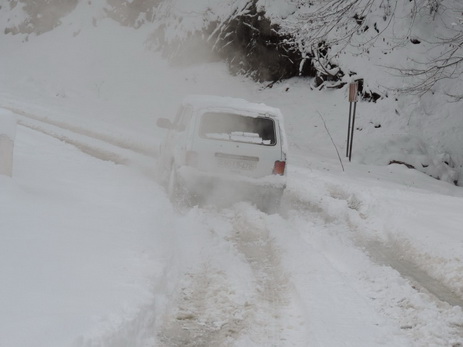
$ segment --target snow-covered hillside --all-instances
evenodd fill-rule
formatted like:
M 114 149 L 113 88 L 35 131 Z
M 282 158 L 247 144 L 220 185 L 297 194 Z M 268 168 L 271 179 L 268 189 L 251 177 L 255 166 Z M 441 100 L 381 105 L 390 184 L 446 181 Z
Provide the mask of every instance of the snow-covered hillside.
M 215 62 L 173 67 L 151 48 L 152 21 L 142 17 L 138 29 L 122 25 L 105 11 L 111 5 L 98 1 L 84 1 L 59 16 L 59 25 L 41 34 L 0 35 L 0 106 L 15 113 L 17 120 L 12 178 L 0 175 L 0 345 L 10 347 L 95 346 L 456 346 L 463 344 L 463 233 L 463 189 L 401 165 L 386 165 L 392 159 L 426 167 L 450 182 L 455 178 L 444 160 L 463 149 L 458 104 L 437 96 L 419 101 L 413 96 L 389 97 L 374 103 L 359 101 L 352 163 L 344 159 L 348 109 L 346 89 L 317 89 L 310 78 L 295 78 L 273 84 L 272 88 L 241 76 L 230 76 L 226 64 Z M 191 93 L 235 96 L 281 108 L 289 139 L 288 186 L 280 214 L 267 215 L 244 201 L 223 209 L 206 205 L 178 211 L 169 201 L 155 174 L 157 145 L 165 132 L 154 125 L 159 117 L 173 117 L 180 99 Z M 186 26 L 207 2 L 212 13 L 226 12 L 234 1 L 199 1 L 183 7 Z M 4 27 L 23 22 L 26 16 L 18 0 L 16 8 L 2 5 L 0 23 Z M 265 2 L 274 13 L 290 13 L 291 0 L 285 8 L 276 1 Z M 393 80 L 386 70 L 376 69 L 367 72 L 371 78 Z M 343 156 L 341 167 L 336 150 Z
M 248 12 L 250 3 L 281 29 L 281 33 L 289 33 L 294 46 L 301 52 L 302 56 L 313 57 L 311 63 L 322 76 L 335 75 L 344 83 L 361 79 L 364 93 L 375 93 L 381 98 L 378 103 L 360 108 L 357 124 L 362 136 L 356 144 L 357 160 L 363 163 L 386 165 L 393 161 L 403 162 L 436 178 L 458 184 L 462 171 L 463 124 L 461 118 L 462 68 L 459 62 L 463 4 L 458 1 L 368 1 L 352 0 L 344 3 L 333 0 L 323 6 L 294 0 L 283 2 L 270 0 L 198 1 L 173 0 L 167 1 L 50 2 L 45 4 L 15 1 L 0 8 L 0 20 L 4 28 L 6 42 L 25 41 L 24 54 L 31 49 L 36 60 L 49 60 L 50 53 L 62 64 L 53 65 L 59 77 L 52 82 L 42 76 L 37 78 L 47 85 L 41 86 L 57 97 L 71 97 L 77 82 L 85 86 L 87 95 L 101 99 L 108 90 L 128 81 L 120 79 L 123 74 L 141 74 L 144 81 L 155 79 L 155 63 L 135 66 L 134 59 L 151 60 L 150 50 L 160 49 L 177 61 L 206 62 L 212 46 L 205 44 L 207 40 L 213 40 L 218 30 L 224 30 L 224 24 L 208 35 L 207 29 L 214 23 L 224 23 Z M 121 59 L 108 61 L 101 67 L 104 58 L 91 43 L 83 48 L 80 44 L 86 33 L 97 28 L 107 30 L 109 23 L 137 29 L 128 29 L 119 34 L 108 33 L 109 40 L 125 42 L 120 51 L 113 51 L 111 55 L 119 55 Z M 72 48 L 56 47 L 43 48 L 39 34 L 58 35 L 49 31 L 58 31 Z M 404 78 L 404 74 L 412 74 L 439 64 L 445 65 L 444 61 L 452 65 L 441 73 L 432 70 L 427 74 Z M 117 99 L 124 103 L 141 107 L 138 96 L 125 91 Z M 322 44 L 330 44 L 323 57 L 311 47 Z M 399 91 L 412 88 L 418 93 L 430 88 L 422 97 Z M 435 85 L 423 82 L 429 75 L 434 75 Z M 78 82 L 73 75 L 78 71 L 83 71 Z M 8 85 L 28 82 L 7 80 Z M 148 92 L 150 88 L 140 88 L 142 93 Z M 133 77 L 137 84 L 141 79 Z M 115 69 L 120 73 L 112 74 Z

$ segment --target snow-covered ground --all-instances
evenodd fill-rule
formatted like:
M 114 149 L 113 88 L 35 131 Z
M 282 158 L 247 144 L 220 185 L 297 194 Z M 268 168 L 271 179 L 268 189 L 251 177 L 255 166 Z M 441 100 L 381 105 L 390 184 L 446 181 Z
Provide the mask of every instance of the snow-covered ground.
M 360 102 L 357 107 L 359 128 L 355 135 L 353 161 L 344 160 L 348 110 L 345 90 L 327 91 L 312 90 L 310 80 L 295 79 L 266 88 L 241 77 L 231 77 L 221 63 L 173 68 L 143 44 L 150 30 L 123 28 L 104 18 L 97 18 L 95 28 L 81 5 L 58 29 L 36 37 L 0 35 L 0 107 L 13 111 L 18 118 L 12 177 L 0 176 L 0 347 L 93 346 L 458 346 L 463 344 L 463 189 L 399 165 L 379 166 L 390 154 L 384 148 L 406 149 L 432 160 L 435 156 L 419 139 L 407 137 L 393 126 L 396 104 L 388 99 L 376 104 Z M 267 215 L 244 201 L 224 209 L 207 206 L 178 211 L 170 202 L 155 176 L 156 148 L 164 132 L 155 126 L 156 118 L 173 116 L 180 99 L 190 93 L 238 96 L 282 109 L 289 141 L 288 186 L 280 214 Z M 330 135 L 343 159 L 342 168 Z

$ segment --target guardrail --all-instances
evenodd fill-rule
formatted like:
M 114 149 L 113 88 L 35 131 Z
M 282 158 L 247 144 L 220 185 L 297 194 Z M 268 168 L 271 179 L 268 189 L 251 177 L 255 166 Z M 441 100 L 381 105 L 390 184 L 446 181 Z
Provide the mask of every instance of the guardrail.
M 16 125 L 17 121 L 15 115 L 10 111 L 0 108 L 0 175 L 6 175 L 11 177 L 13 170 L 13 155 L 14 143 L 16 132 Z

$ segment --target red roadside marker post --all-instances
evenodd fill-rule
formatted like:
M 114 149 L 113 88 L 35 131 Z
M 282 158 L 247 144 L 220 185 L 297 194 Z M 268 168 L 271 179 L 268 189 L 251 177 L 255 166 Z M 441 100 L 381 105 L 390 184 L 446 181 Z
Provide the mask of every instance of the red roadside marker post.
M 352 153 L 353 139 L 355 123 L 356 106 L 358 99 L 358 82 L 354 82 L 349 84 L 349 110 L 348 131 L 347 136 L 346 155 L 349 159 L 349 163 L 351 161 Z M 352 109 L 352 103 L 353 105 L 353 112 Z

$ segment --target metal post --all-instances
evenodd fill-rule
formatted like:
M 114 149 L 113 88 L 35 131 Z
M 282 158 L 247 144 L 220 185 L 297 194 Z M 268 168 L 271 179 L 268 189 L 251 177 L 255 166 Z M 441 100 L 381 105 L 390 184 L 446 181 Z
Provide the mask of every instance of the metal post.
M 358 82 L 354 82 L 349 84 L 349 97 L 348 95 L 350 105 L 349 110 L 349 116 L 348 135 L 346 152 L 346 156 L 348 156 L 350 161 L 351 161 L 353 141 L 353 137 L 355 126 L 355 122 L 356 104 L 358 100 Z M 354 103 L 353 114 L 352 113 L 352 103 Z
M 346 153 L 346 157 L 349 157 L 349 153 L 350 139 L 351 120 L 352 106 L 352 102 L 350 102 L 349 105 L 349 112 L 348 127 L 347 136 Z
M 349 159 L 349 163 L 351 160 L 352 155 L 353 137 L 355 125 L 355 121 L 356 107 L 356 102 L 354 102 L 354 106 L 352 119 L 352 123 L 350 139 Z

